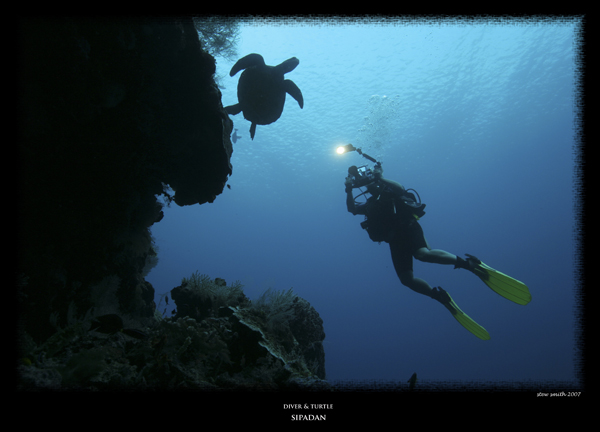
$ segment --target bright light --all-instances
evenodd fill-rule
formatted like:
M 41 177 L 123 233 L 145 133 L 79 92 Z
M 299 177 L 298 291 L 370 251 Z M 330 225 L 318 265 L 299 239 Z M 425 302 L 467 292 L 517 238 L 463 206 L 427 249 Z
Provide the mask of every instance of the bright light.
M 338 146 L 336 150 L 338 154 L 344 154 L 344 153 L 357 150 L 352 144 L 348 144 L 344 145 Z

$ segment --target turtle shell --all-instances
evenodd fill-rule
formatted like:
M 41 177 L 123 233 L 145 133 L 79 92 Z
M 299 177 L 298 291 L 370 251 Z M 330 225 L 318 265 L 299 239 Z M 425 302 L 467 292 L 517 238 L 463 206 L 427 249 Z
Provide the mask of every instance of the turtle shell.
M 245 69 L 240 78 L 237 91 L 238 96 L 238 100 L 242 108 L 244 118 L 254 123 L 261 125 L 268 125 L 280 118 L 284 107 L 286 96 L 286 91 L 284 87 L 284 75 L 272 66 L 262 65 L 264 66 L 252 66 Z

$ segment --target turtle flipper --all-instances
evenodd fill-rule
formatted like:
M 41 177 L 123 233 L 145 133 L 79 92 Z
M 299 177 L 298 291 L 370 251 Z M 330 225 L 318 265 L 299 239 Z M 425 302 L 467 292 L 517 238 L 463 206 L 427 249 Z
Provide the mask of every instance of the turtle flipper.
M 283 62 L 275 67 L 278 73 L 284 74 L 290 72 L 295 69 L 298 65 L 300 61 L 295 57 L 293 57 Z
M 302 94 L 300 90 L 294 82 L 286 79 L 283 83 L 284 88 L 286 92 L 292 96 L 298 103 L 301 109 L 302 107 L 303 109 L 303 98 Z
M 252 53 L 240 59 L 235 63 L 230 72 L 230 76 L 232 77 L 238 72 L 243 69 L 245 69 L 251 66 L 263 66 L 265 65 L 263 57 L 260 54 Z
M 253 140 L 253 139 L 255 135 L 256 127 L 256 123 L 253 122 L 251 125 L 250 130 L 251 139 Z
M 231 105 L 224 108 L 225 112 L 226 112 L 231 115 L 235 115 L 240 113 L 242 110 L 241 104 L 237 103 L 238 104 Z

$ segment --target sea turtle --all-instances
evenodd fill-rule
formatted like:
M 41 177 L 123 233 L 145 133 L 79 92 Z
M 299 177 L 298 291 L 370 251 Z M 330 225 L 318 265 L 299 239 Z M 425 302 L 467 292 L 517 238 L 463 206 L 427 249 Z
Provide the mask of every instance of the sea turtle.
M 284 74 L 293 70 L 300 62 L 295 56 L 276 66 L 269 66 L 265 64 L 263 57 L 259 54 L 253 53 L 239 59 L 229 72 L 232 77 L 241 70 L 245 69 L 239 80 L 237 93 L 239 103 L 225 107 L 227 114 L 235 115 L 242 111 L 245 119 L 251 121 L 250 134 L 253 140 L 257 124 L 267 125 L 276 121 L 281 115 L 284 106 L 286 93 L 290 94 L 303 109 L 303 97 L 300 90 L 293 81 L 284 79 Z

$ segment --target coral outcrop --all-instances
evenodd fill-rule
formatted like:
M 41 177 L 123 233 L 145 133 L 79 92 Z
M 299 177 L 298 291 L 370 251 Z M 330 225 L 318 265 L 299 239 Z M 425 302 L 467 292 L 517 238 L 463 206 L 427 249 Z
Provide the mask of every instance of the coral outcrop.
M 90 325 L 90 319 L 76 322 L 58 332 L 39 346 L 29 339 L 23 347 L 28 364 L 19 365 L 23 388 L 111 390 L 124 388 L 128 389 L 263 390 L 331 390 L 325 379 L 324 354 L 322 343 L 325 336 L 321 319 L 313 307 L 290 290 L 285 293 L 268 292 L 269 296 L 252 303 L 244 294 L 238 282 L 229 286 L 196 273 L 170 292 L 178 310 L 173 318 L 158 317 L 147 327 L 139 330 L 117 331 L 109 326 L 103 329 L 97 325 Z M 105 322 L 115 322 L 111 314 Z M 126 324 L 117 319 L 119 326 Z

